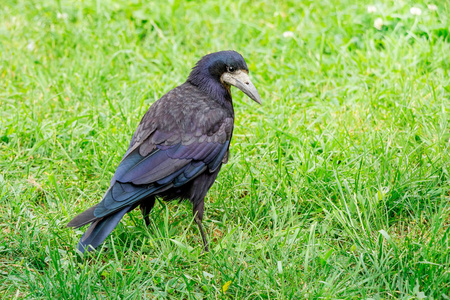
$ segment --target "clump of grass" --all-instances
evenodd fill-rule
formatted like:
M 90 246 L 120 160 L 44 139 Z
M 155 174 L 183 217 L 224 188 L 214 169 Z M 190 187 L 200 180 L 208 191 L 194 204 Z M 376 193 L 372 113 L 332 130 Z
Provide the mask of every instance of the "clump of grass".
M 210 2 L 130 3 L 126 1 L 84 1 L 79 3 L 43 1 L 26 2 L 5 1 L 0 14 L 0 292 L 6 298 L 219 298 L 373 298 L 450 298 L 449 196 L 449 157 L 450 58 L 448 4 L 438 3 L 436 12 L 421 5 L 422 15 L 413 15 L 406 3 L 379 2 L 375 12 L 368 12 L 366 6 L 343 0 L 290 2 L 238 1 L 223 3 Z M 209 194 L 204 224 L 212 244 L 212 252 L 201 255 L 201 242 L 188 203 L 158 203 L 151 215 L 152 225 L 146 229 L 138 211 L 126 216 L 100 250 L 83 260 L 73 250 L 82 232 L 64 228 L 70 218 L 100 200 L 137 124 L 149 105 L 169 90 L 184 81 L 194 63 L 205 53 L 232 48 L 243 54 L 265 103 L 261 108 L 248 104 L 242 93 L 234 92 L 236 123 L 230 159 Z M 373 27 L 376 17 L 384 20 L 380 30 Z

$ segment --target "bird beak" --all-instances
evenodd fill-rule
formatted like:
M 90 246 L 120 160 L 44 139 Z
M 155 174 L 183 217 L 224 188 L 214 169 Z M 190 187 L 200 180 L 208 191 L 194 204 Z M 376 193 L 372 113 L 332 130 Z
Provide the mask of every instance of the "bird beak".
M 247 95 L 253 100 L 259 104 L 261 104 L 261 98 L 256 88 L 251 81 L 249 77 L 247 72 L 240 70 L 232 73 L 230 72 L 226 72 L 221 76 L 221 80 L 227 84 L 235 86 Z

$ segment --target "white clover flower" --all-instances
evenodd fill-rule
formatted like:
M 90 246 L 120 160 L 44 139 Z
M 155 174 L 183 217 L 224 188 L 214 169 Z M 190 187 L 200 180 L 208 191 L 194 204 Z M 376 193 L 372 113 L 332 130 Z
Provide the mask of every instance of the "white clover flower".
M 381 30 L 383 25 L 383 20 L 380 18 L 376 18 L 378 19 L 375 19 L 374 23 L 374 27 L 378 30 Z
M 422 14 L 422 10 L 421 9 L 416 7 L 413 7 L 410 9 L 410 13 L 413 15 L 420 16 Z
M 367 8 L 367 12 L 370 13 L 375 13 L 377 10 L 376 6 L 372 5 L 368 5 Z
M 294 37 L 294 33 L 291 31 L 287 31 L 283 33 L 283 37 L 286 38 L 290 38 Z
M 26 47 L 29 51 L 33 51 L 35 47 L 34 41 L 33 43 L 31 40 L 31 43 L 30 41 Z
M 427 6 L 430 11 L 437 11 L 438 8 L 437 7 L 435 4 L 428 4 L 428 6 Z
M 57 14 L 57 18 L 60 19 L 66 20 L 68 18 L 68 14 L 66 13 L 62 13 L 58 12 Z

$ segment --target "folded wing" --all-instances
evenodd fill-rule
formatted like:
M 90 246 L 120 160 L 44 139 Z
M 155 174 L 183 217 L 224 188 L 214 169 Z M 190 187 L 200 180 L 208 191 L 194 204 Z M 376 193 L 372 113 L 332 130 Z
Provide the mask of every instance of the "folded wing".
M 150 195 L 183 185 L 204 172 L 213 172 L 219 167 L 226 156 L 229 146 L 229 141 L 225 136 L 218 138 L 211 135 L 194 137 L 189 140 L 189 144 L 184 144 L 182 140 L 173 145 L 160 145 L 150 146 L 145 144 L 152 141 L 149 139 L 131 152 L 124 158 L 117 169 L 110 186 L 103 199 L 95 208 L 94 213 L 95 218 L 101 218 L 116 212 L 124 207 L 132 206 Z M 148 153 L 142 154 L 142 149 L 153 149 Z

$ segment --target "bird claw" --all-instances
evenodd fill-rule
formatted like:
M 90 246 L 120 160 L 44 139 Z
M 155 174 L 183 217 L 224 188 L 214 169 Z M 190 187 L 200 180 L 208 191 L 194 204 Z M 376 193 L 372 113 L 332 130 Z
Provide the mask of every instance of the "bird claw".
M 203 255 L 209 253 L 210 251 L 209 252 L 209 247 L 207 246 L 205 246 L 202 250 L 200 254 L 201 255 Z

